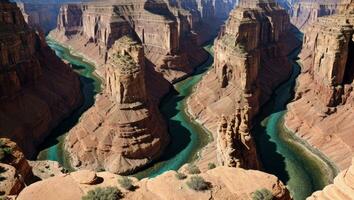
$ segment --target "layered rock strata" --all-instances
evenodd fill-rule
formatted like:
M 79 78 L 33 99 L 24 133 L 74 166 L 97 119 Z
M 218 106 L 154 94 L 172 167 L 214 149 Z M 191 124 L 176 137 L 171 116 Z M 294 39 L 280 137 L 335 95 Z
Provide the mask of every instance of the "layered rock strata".
M 334 200 L 347 200 L 354 199 L 354 161 L 353 159 L 351 166 L 347 169 L 343 171 L 334 179 L 334 183 L 327 186 L 321 191 L 318 191 L 314 193 L 309 197 L 308 196 L 307 200 L 325 200 L 329 199 Z
M 233 167 L 258 168 L 256 149 L 251 131 L 252 127 L 252 121 L 262 105 L 270 98 L 274 88 L 287 79 L 291 72 L 291 66 L 287 57 L 288 53 L 296 47 L 297 42 L 290 30 L 290 22 L 288 14 L 273 1 L 240 1 L 238 6 L 230 15 L 225 27 L 216 40 L 214 48 L 215 54 L 214 67 L 203 79 L 197 87 L 195 92 L 188 102 L 189 112 L 213 134 L 215 141 L 204 154 L 213 154 L 217 157 L 220 164 Z
M 15 4 L 2 1 L 0 4 L 0 109 L 0 137 L 6 137 L 10 138 L 17 143 L 24 152 L 27 157 L 32 157 L 36 152 L 36 147 L 43 142 L 53 128 L 65 117 L 81 104 L 80 83 L 78 77 L 71 68 L 62 62 L 46 44 L 43 35 L 38 34 L 27 26 L 19 8 Z
M 232 168 L 223 167 L 219 167 L 200 174 L 210 185 L 210 188 L 203 192 L 192 190 L 185 184 L 191 178 L 188 177 L 184 180 L 178 180 L 176 177 L 176 172 L 172 171 L 167 172 L 153 179 L 144 179 L 140 181 L 133 179 L 133 183 L 137 188 L 133 191 L 128 191 L 120 186 L 117 181 L 122 178 L 117 175 L 106 172 L 95 173 L 90 171 L 79 171 L 60 176 L 56 176 L 33 184 L 22 191 L 16 199 L 21 200 L 37 199 L 35 200 L 50 199 L 54 200 L 59 199 L 64 199 L 77 200 L 81 199 L 84 194 L 97 187 L 105 187 L 109 186 L 119 188 L 123 193 L 123 199 L 136 199 L 143 200 L 154 199 L 158 200 L 167 199 L 180 199 L 187 200 L 198 199 L 205 200 L 210 199 L 214 200 L 229 199 L 251 199 L 252 193 L 261 189 L 266 189 L 270 191 L 276 200 L 287 200 L 291 199 L 285 186 L 275 176 L 257 171 Z
M 157 101 L 154 101 L 146 86 L 147 82 L 146 77 L 146 62 L 143 47 L 135 41 L 128 37 L 123 37 L 116 41 L 108 53 L 107 60 L 107 64 L 103 67 L 106 70 L 104 79 L 106 83 L 104 92 L 96 98 L 96 102 L 93 108 L 88 111 L 84 115 L 77 126 L 72 129 L 66 139 L 66 148 L 72 156 L 72 165 L 76 168 L 85 168 L 98 170 L 104 169 L 114 173 L 124 174 L 133 172 L 149 163 L 160 155 L 165 147 L 168 143 L 168 136 L 165 124 L 160 115 L 158 109 Z
M 353 3 L 346 6 L 349 10 L 344 9 L 342 14 L 339 14 L 328 17 L 319 18 L 318 22 L 311 24 L 305 31 L 303 49 L 300 55 L 302 67 L 302 72 L 298 78 L 295 99 L 292 103 L 288 105 L 288 112 L 285 119 L 287 127 L 289 128 L 302 138 L 308 141 L 308 143 L 321 151 L 342 170 L 349 166 L 354 144 L 352 139 L 352 135 L 354 114 L 353 110 L 354 104 L 353 79 L 354 75 L 354 47 L 353 36 L 354 32 L 353 28 L 354 22 L 353 7 Z
M 193 67 L 201 63 L 207 59 L 207 54 L 202 48 L 198 47 L 198 36 L 193 32 L 193 28 L 200 19 L 200 15 L 195 15 L 186 10 L 169 4 L 161 0 L 155 1 L 129 0 L 131 1 L 113 2 L 100 2 L 72 5 L 74 4 L 65 5 L 61 8 L 59 16 L 57 29 L 50 34 L 51 37 L 58 41 L 70 46 L 85 56 L 93 61 L 98 69 L 107 61 L 107 55 L 108 51 L 116 40 L 127 34 L 137 36 L 144 46 L 146 56 L 154 69 L 168 80 L 173 82 L 189 74 L 193 71 Z
M 29 26 L 39 30 L 41 30 L 45 33 L 47 33 L 52 30 L 56 28 L 56 25 L 57 17 L 59 13 L 60 5 L 58 4 L 37 4 L 21 3 L 17 3 L 18 7 L 20 8 L 26 22 Z
M 300 29 L 304 29 L 304 27 L 308 24 L 310 24 L 316 21 L 319 17 L 331 15 L 339 12 L 340 8 L 345 4 L 346 4 L 347 0 L 300 0 L 293 5 L 293 9 L 292 16 L 291 20 L 294 25 Z

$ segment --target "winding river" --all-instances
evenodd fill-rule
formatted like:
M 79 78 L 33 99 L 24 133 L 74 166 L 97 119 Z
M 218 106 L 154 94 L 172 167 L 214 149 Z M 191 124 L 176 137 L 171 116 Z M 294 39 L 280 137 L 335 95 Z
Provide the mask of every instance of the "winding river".
M 297 77 L 300 71 L 300 67 L 294 60 L 301 49 L 297 49 L 288 57 L 294 61 L 294 66 L 292 76 L 276 90 L 270 101 L 264 106 L 261 112 L 257 117 L 254 130 L 259 156 L 263 164 L 264 171 L 274 174 L 280 178 L 286 184 L 295 200 L 302 200 L 314 191 L 322 188 L 331 181 L 336 171 L 326 159 L 320 153 L 313 150 L 305 143 L 297 138 L 283 126 L 283 117 L 286 111 L 286 106 L 293 96 L 293 91 Z M 174 87 L 166 97 L 161 101 L 160 109 L 168 124 L 171 141 L 162 157 L 157 161 L 149 166 L 144 170 L 134 175 L 139 178 L 150 177 L 154 177 L 168 170 L 176 170 L 186 163 L 191 162 L 198 158 L 198 152 L 207 144 L 212 140 L 210 134 L 200 125 L 190 118 L 186 111 L 186 101 L 193 91 L 193 87 L 201 80 L 203 75 L 210 69 L 213 63 L 213 58 L 212 45 L 210 44 L 204 47 L 210 54 L 209 59 L 203 64 L 199 66 L 191 76 L 175 84 Z M 94 73 L 94 69 L 93 65 L 81 58 L 72 54 L 69 50 L 48 38 L 48 45 L 55 51 L 58 56 L 72 64 L 74 69 L 80 76 L 84 97 L 84 104 L 53 131 L 52 135 L 43 146 L 37 159 L 44 160 L 48 159 L 58 161 L 68 169 L 71 169 L 64 150 L 63 149 L 63 140 L 66 134 L 78 121 L 81 115 L 89 108 L 93 105 L 95 96 L 100 90 L 100 81 Z

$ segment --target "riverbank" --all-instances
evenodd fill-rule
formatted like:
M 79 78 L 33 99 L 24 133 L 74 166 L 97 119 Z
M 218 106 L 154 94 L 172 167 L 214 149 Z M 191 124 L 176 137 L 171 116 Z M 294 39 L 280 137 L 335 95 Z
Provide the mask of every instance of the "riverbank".
M 79 120 L 82 114 L 91 107 L 94 103 L 96 94 L 98 94 L 101 90 L 101 80 L 97 74 L 95 74 L 95 69 L 93 64 L 83 58 L 79 55 L 74 53 L 72 49 L 67 48 L 48 37 L 47 40 L 48 45 L 54 50 L 58 57 L 62 59 L 71 64 L 76 73 L 78 73 L 80 76 L 81 87 L 84 98 L 82 105 L 70 116 L 64 120 L 53 130 L 48 138 L 40 147 L 40 151 L 37 157 L 38 160 L 51 160 L 58 161 L 61 165 L 67 169 L 72 171 L 73 169 L 71 166 L 69 156 L 64 148 L 64 142 L 66 134 L 70 129 L 74 127 Z

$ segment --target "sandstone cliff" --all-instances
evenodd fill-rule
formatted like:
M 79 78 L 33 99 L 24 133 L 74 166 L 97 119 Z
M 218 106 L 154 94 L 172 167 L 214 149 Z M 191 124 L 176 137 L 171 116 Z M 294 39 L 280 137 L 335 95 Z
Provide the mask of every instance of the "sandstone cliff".
M 61 120 L 81 104 L 80 83 L 78 77 L 69 66 L 65 65 L 46 44 L 43 35 L 39 35 L 27 26 L 19 8 L 15 4 L 1 1 L 0 6 L 0 137 L 6 137 L 10 138 L 17 143 L 24 152 L 27 157 L 33 156 L 36 152 L 36 148 L 48 135 L 51 129 L 55 127 Z
M 309 197 L 308 196 L 307 200 L 325 200 L 329 199 L 334 200 L 347 200 L 354 199 L 354 161 L 353 159 L 351 166 L 347 169 L 343 171 L 334 179 L 334 183 L 325 187 L 322 191 L 318 191 L 314 193 Z
M 288 53 L 296 47 L 296 40 L 290 30 L 290 22 L 288 14 L 273 1 L 266 2 L 260 1 L 240 1 L 238 6 L 231 14 L 223 30 L 219 35 L 214 45 L 215 56 L 214 67 L 203 79 L 196 89 L 195 94 L 188 100 L 188 109 L 193 116 L 209 130 L 213 133 L 215 140 L 204 154 L 213 154 L 221 164 L 234 167 L 259 168 L 255 146 L 251 131 L 253 118 L 258 113 L 259 109 L 269 98 L 274 88 L 289 77 L 292 69 L 287 57 Z
M 37 4 L 21 3 L 17 3 L 18 7 L 20 8 L 26 22 L 29 26 L 43 31 L 45 33 L 47 33 L 55 28 L 56 28 L 56 22 L 60 7 L 60 5 L 58 4 Z
M 96 102 L 93 108 L 88 111 L 84 115 L 77 126 L 72 129 L 66 139 L 66 148 L 72 156 L 72 165 L 77 168 L 86 168 L 98 170 L 103 169 L 116 173 L 124 174 L 133 172 L 149 163 L 160 155 L 168 142 L 167 130 L 158 110 L 158 106 L 147 89 L 146 70 L 146 62 L 142 46 L 128 37 L 123 37 L 116 41 L 108 53 L 107 60 L 107 64 L 103 67 L 106 71 L 104 80 L 106 81 L 104 92 L 96 98 Z
M 34 181 L 34 176 L 32 172 L 32 169 L 24 156 L 22 152 L 16 144 L 8 139 L 0 138 L 0 199 L 4 195 L 15 195 L 19 193 L 24 187 Z
M 334 14 L 338 12 L 341 8 L 341 7 L 349 1 L 346 0 L 300 0 L 293 5 L 292 17 L 291 19 L 292 23 L 300 29 L 302 29 L 308 24 L 315 22 L 320 17 Z
M 342 170 L 346 168 L 350 165 L 350 159 L 353 152 L 353 134 L 354 122 L 353 124 L 354 114 L 353 110 L 354 102 L 353 84 L 354 70 L 354 47 L 353 36 L 354 32 L 353 28 L 354 22 L 353 7 L 353 3 L 344 7 L 350 10 L 343 9 L 341 14 L 319 18 L 318 22 L 309 25 L 305 31 L 303 49 L 300 56 L 302 67 L 302 72 L 298 78 L 295 99 L 288 107 L 289 111 L 286 116 L 286 125 L 299 136 L 326 155 Z
M 79 171 L 64 175 L 50 178 L 33 184 L 23 190 L 18 196 L 17 200 L 28 200 L 33 199 L 40 200 L 49 199 L 54 200 L 58 199 L 63 200 L 80 200 L 83 195 L 94 188 L 99 187 L 105 187 L 109 186 L 118 187 L 123 193 L 123 199 L 149 200 L 152 199 L 160 200 L 165 199 L 173 199 L 190 200 L 194 199 L 207 200 L 238 199 L 243 200 L 250 199 L 253 192 L 260 189 L 268 189 L 273 195 L 276 200 L 290 200 L 289 193 L 284 185 L 275 176 L 257 171 L 232 168 L 223 167 L 219 167 L 199 175 L 210 184 L 209 189 L 203 192 L 197 192 L 187 187 L 186 183 L 191 177 L 187 177 L 184 181 L 176 178 L 176 172 L 172 171 L 167 172 L 155 178 L 138 181 L 134 179 L 135 191 L 128 191 L 119 185 L 118 181 L 121 177 L 117 175 L 106 172 L 95 173 L 90 171 Z

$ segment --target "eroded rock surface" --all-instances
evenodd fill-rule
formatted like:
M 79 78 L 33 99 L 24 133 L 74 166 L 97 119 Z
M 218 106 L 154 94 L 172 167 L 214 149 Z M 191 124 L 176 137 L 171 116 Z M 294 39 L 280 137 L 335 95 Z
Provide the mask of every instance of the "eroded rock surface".
M 70 152 L 72 159 L 72 165 L 77 168 L 85 168 L 98 170 L 103 169 L 116 173 L 130 173 L 149 163 L 160 155 L 165 147 L 168 143 L 168 136 L 165 124 L 159 113 L 157 103 L 147 89 L 146 70 L 146 61 L 144 55 L 143 47 L 137 42 L 128 37 L 123 37 L 116 41 L 110 50 L 107 57 L 107 64 L 104 66 L 106 86 L 103 94 L 98 96 L 94 107 L 85 113 L 78 125 L 71 130 L 66 140 L 66 149 Z
M 287 127 L 294 131 L 299 136 L 304 139 L 310 144 L 322 152 L 342 170 L 346 168 L 350 165 L 354 145 L 353 141 L 354 115 L 353 109 L 354 103 L 353 83 L 354 71 L 354 64 L 353 60 L 354 56 L 353 27 L 354 23 L 353 6 L 353 1 L 345 7 L 342 13 L 328 17 L 319 18 L 318 22 L 309 25 L 305 31 L 303 49 L 300 56 L 302 67 L 302 72 L 298 78 L 295 98 L 294 102 L 288 105 L 288 112 L 285 119 Z
M 62 62 L 46 44 L 43 35 L 37 33 L 28 27 L 24 20 L 20 10 L 15 4 L 2 1 L 0 4 L 0 109 L 0 137 L 6 137 L 10 138 L 17 143 L 24 152 L 27 157 L 33 156 L 36 152 L 36 147 L 43 142 L 53 128 L 65 117 L 81 104 L 80 83 L 78 77 L 71 68 Z
M 149 200 L 152 199 L 181 199 L 185 200 L 194 199 L 206 200 L 212 199 L 216 200 L 227 199 L 251 199 L 251 194 L 257 190 L 265 188 L 272 192 L 274 199 L 285 200 L 290 200 L 289 193 L 284 185 L 275 176 L 257 171 L 223 167 L 219 167 L 199 175 L 210 183 L 210 189 L 203 192 L 198 192 L 191 189 L 185 183 L 192 177 L 190 176 L 183 180 L 178 180 L 175 176 L 177 172 L 171 171 L 167 172 L 155 178 L 149 179 L 144 179 L 140 181 L 133 179 L 133 182 L 136 187 L 135 191 L 128 191 L 120 187 L 118 181 L 121 177 L 117 175 L 106 172 L 97 173 L 96 176 L 92 176 L 92 172 L 86 171 L 81 173 L 80 171 L 65 175 L 53 177 L 33 184 L 22 191 L 17 198 L 20 200 L 27 200 L 31 199 L 42 200 L 42 199 L 79 200 L 88 191 L 96 187 L 105 187 L 109 186 L 118 187 L 124 194 L 123 199 Z M 77 176 L 92 177 L 89 184 L 86 179 L 83 184 Z
M 188 100 L 188 109 L 193 116 L 208 129 L 212 132 L 216 143 L 212 144 L 204 154 L 213 154 L 221 164 L 234 167 L 258 168 L 257 154 L 251 131 L 253 118 L 258 113 L 259 109 L 269 98 L 274 88 L 289 77 L 292 68 L 286 55 L 296 47 L 297 42 L 290 30 L 290 22 L 288 14 L 273 1 L 240 1 L 238 7 L 231 13 L 228 21 L 216 40 L 214 48 L 215 54 L 214 67 L 203 79 L 199 84 L 194 95 Z

